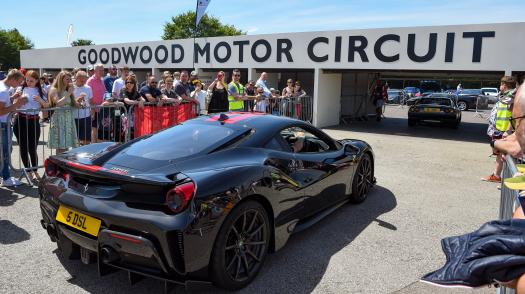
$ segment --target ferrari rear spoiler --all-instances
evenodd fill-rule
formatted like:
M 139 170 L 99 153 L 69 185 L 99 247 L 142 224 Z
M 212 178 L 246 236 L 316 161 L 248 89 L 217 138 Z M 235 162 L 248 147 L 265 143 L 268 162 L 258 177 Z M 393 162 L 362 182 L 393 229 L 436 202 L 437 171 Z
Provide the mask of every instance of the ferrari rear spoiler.
M 49 160 L 58 165 L 63 169 L 67 171 L 72 171 L 76 173 L 92 177 L 97 177 L 102 179 L 119 181 L 120 182 L 128 182 L 159 185 L 171 185 L 187 178 L 188 177 L 181 173 L 175 173 L 171 175 L 152 173 L 141 174 L 139 173 L 128 174 L 120 169 L 109 169 L 99 166 L 87 163 L 83 163 L 55 157 L 50 157 Z

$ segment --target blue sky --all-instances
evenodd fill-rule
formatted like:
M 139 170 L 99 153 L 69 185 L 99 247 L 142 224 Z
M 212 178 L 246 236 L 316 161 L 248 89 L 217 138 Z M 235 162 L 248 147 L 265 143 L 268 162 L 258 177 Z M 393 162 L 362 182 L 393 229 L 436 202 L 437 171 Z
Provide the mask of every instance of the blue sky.
M 441 0 L 437 1 L 415 0 L 369 0 L 353 1 L 333 0 L 329 1 L 305 0 L 288 0 L 284 1 L 266 0 L 253 1 L 247 0 L 212 0 L 206 12 L 217 17 L 224 23 L 231 24 L 251 35 L 273 33 L 349 29 L 464 24 L 511 22 L 525 22 L 525 0 L 496 1 L 492 0 Z M 97 44 L 161 40 L 164 25 L 173 16 L 186 11 L 195 9 L 196 0 L 127 1 L 115 0 L 93 0 L 89 1 L 63 0 L 38 1 L 30 0 L 23 1 L 3 0 L 0 15 L 0 28 L 5 29 L 17 28 L 24 35 L 30 38 L 37 48 L 64 47 L 66 43 L 67 29 L 70 23 L 74 25 L 73 39 L 83 38 L 92 40 Z

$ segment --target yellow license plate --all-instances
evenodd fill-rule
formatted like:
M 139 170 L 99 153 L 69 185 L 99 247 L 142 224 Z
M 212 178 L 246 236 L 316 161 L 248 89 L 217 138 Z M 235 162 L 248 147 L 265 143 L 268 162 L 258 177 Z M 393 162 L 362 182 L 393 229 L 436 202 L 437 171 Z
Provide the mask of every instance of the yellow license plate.
M 438 108 L 424 108 L 424 112 L 438 112 L 441 110 Z
M 86 215 L 76 211 L 60 205 L 56 218 L 57 221 L 79 230 L 80 230 L 94 236 L 98 236 L 99 229 L 101 224 L 101 220 Z

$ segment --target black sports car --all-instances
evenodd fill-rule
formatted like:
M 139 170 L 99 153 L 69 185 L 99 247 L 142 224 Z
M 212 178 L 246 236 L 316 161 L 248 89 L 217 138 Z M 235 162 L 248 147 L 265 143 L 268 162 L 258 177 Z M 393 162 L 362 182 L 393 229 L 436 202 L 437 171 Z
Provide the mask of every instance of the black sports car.
M 434 93 L 427 96 L 414 100 L 414 102 L 408 111 L 408 126 L 415 126 L 418 122 L 425 121 L 437 121 L 448 125 L 456 129 L 459 127 L 461 120 L 461 111 L 456 103 L 454 95 L 442 93 Z
M 80 258 L 85 263 L 97 262 L 100 274 L 104 275 L 116 269 L 127 270 L 131 284 L 146 276 L 164 280 L 166 288 L 181 284 L 189 288 L 212 283 L 225 289 L 238 289 L 250 283 L 258 273 L 268 252 L 273 252 L 283 247 L 291 234 L 303 230 L 348 201 L 363 202 L 374 182 L 374 155 L 371 147 L 362 140 L 335 140 L 308 123 L 288 118 L 252 113 L 228 113 L 214 116 L 202 116 L 154 134 L 138 138 L 124 144 L 102 143 L 87 145 L 46 159 L 45 177 L 39 187 L 43 226 L 67 258 Z

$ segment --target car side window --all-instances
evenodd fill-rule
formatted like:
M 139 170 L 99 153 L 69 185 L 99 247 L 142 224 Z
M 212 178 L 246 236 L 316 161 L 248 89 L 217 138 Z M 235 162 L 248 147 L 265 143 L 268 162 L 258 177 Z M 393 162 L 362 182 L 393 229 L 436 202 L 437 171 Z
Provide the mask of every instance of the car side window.
M 291 150 L 281 138 L 280 136 L 274 136 L 265 146 L 266 149 L 276 150 L 277 151 L 290 152 Z
M 292 127 L 284 129 L 280 132 L 280 135 L 285 142 L 289 145 L 293 152 L 298 153 L 313 153 L 326 152 L 330 150 L 330 146 L 320 138 L 311 132 L 300 127 Z

